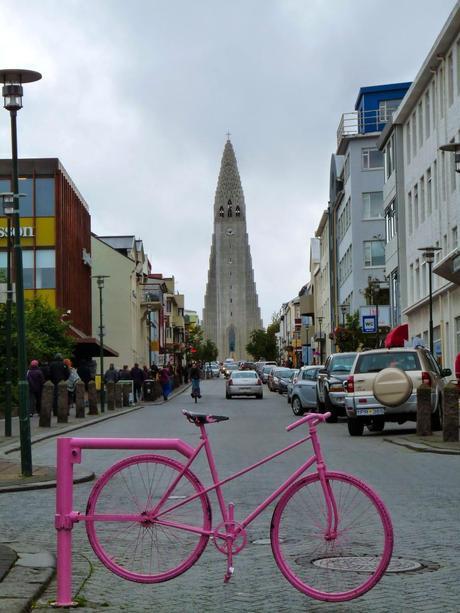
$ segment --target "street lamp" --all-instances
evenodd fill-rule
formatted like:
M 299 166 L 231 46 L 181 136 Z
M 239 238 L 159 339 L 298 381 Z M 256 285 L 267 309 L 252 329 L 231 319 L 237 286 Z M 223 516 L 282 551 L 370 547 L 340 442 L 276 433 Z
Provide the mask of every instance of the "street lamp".
M 343 303 L 340 305 L 340 309 L 342 316 L 342 327 L 345 327 L 345 317 L 349 310 L 349 306 L 351 306 L 347 303 Z
M 434 261 L 435 253 L 441 249 L 440 247 L 429 246 L 427 247 L 422 247 L 417 249 L 421 251 L 425 261 L 428 265 L 429 272 L 428 276 L 429 288 L 429 335 L 430 351 L 433 355 L 433 320 L 432 297 L 432 265 Z
M 440 150 L 448 152 L 453 152 L 454 154 L 455 171 L 460 174 L 460 143 L 457 143 L 453 142 L 455 143 L 450 143 L 439 147 Z
M 151 368 L 152 364 L 152 335 L 151 331 L 152 325 L 151 316 L 152 310 L 148 308 L 147 313 L 148 337 L 148 347 L 149 365 L 149 369 Z
M 322 357 L 323 357 L 322 348 L 322 322 L 324 318 L 325 317 L 319 316 L 321 317 L 317 317 L 317 318 L 319 325 L 319 333 L 320 353 L 320 364 L 324 363 L 323 362 Z
M 375 289 L 378 289 L 380 292 L 380 287 L 382 282 L 378 279 L 374 278 L 373 280 L 369 275 L 368 282 L 371 293 L 371 298 L 372 302 L 375 307 L 376 319 L 376 347 L 379 348 L 380 341 L 379 334 L 379 305 L 380 295 L 376 301 L 375 296 Z
M 21 456 L 21 470 L 24 477 L 32 476 L 32 462 L 30 428 L 30 421 L 28 405 L 28 384 L 26 378 L 27 367 L 24 294 L 22 252 L 20 238 L 19 192 L 18 173 L 17 126 L 16 120 L 17 112 L 22 108 L 23 84 L 36 81 L 41 79 L 41 74 L 34 71 L 18 69 L 0 70 L 0 77 L 3 83 L 2 94 L 4 101 L 4 108 L 10 112 L 11 128 L 12 162 L 12 189 L 15 203 L 10 203 L 13 217 L 14 235 L 14 259 L 16 290 L 17 331 L 18 347 L 18 389 Z
M 100 353 L 100 395 L 101 413 L 104 413 L 105 409 L 104 407 L 105 401 L 104 378 L 104 354 L 103 339 L 104 335 L 103 318 L 103 311 L 102 307 L 103 303 L 102 298 L 102 291 L 104 287 L 105 279 L 110 277 L 107 275 L 96 275 L 92 277 L 96 279 L 99 292 L 99 302 L 100 320 L 99 331 Z

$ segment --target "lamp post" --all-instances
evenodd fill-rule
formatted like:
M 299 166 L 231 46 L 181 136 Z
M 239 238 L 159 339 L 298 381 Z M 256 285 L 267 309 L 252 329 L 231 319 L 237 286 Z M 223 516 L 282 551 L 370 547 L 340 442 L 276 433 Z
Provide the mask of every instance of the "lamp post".
M 429 272 L 428 276 L 429 288 L 429 336 L 430 352 L 433 354 L 434 347 L 433 342 L 433 320 L 432 297 L 432 265 L 434 261 L 435 253 L 441 249 L 440 247 L 427 246 L 429 247 L 420 247 L 418 250 L 421 251 L 425 261 L 428 265 Z
M 349 304 L 347 303 L 343 303 L 340 305 L 340 309 L 342 316 L 342 327 L 345 327 L 345 317 L 349 310 Z
M 322 347 L 322 322 L 324 318 L 324 317 L 321 316 L 316 319 L 318 319 L 319 327 L 319 333 L 320 353 L 320 364 L 324 363 L 322 358 L 323 356 Z
M 104 356 L 103 339 L 104 335 L 103 320 L 103 308 L 102 291 L 104 287 L 106 277 L 109 278 L 109 275 L 96 275 L 92 278 L 96 279 L 99 292 L 99 308 L 100 320 L 99 331 L 100 353 L 100 395 L 101 413 L 105 413 L 105 400 L 104 377 Z
M 152 325 L 151 316 L 152 310 L 148 308 L 147 314 L 148 336 L 148 349 L 149 365 L 149 369 L 151 368 L 152 364 L 152 338 L 151 329 Z
M 22 251 L 20 239 L 20 226 L 18 172 L 17 123 L 16 124 L 17 112 L 22 108 L 23 84 L 36 81 L 41 79 L 41 74 L 34 71 L 18 69 L 0 70 L 0 77 L 3 83 L 2 94 L 4 101 L 4 108 L 9 111 L 11 124 L 12 166 L 12 189 L 15 201 L 13 209 L 14 244 L 14 265 L 16 289 L 16 298 L 18 357 L 18 384 L 19 416 L 21 455 L 21 472 L 24 477 L 32 476 L 32 463 L 29 410 L 28 405 L 28 384 L 26 378 L 27 367 L 25 319 Z
M 375 294 L 375 290 L 378 289 L 380 293 L 380 288 L 381 280 L 374 278 L 373 280 L 369 275 L 368 282 L 371 293 L 370 299 L 375 307 L 376 319 L 376 348 L 378 348 L 380 343 L 379 330 L 379 304 L 380 296 L 376 299 Z

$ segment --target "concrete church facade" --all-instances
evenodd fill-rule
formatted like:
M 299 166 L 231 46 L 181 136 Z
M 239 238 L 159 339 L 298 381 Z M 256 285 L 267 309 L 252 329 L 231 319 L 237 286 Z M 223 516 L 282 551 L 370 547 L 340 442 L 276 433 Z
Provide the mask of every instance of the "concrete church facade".
M 214 203 L 214 229 L 212 240 L 208 277 L 203 314 L 203 325 L 205 337 L 214 341 L 218 348 L 220 361 L 230 357 L 237 359 L 247 359 L 246 345 L 253 330 L 262 328 L 262 323 L 256 290 L 246 224 L 246 207 L 235 155 L 232 144 L 228 138 L 224 149 Z

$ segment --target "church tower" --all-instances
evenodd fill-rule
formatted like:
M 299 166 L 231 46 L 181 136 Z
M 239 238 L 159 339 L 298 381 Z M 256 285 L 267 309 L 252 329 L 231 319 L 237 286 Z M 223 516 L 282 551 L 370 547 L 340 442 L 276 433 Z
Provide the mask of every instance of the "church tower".
M 246 345 L 253 330 L 262 328 L 262 323 L 255 283 L 246 225 L 246 208 L 235 154 L 229 138 L 224 149 L 214 202 L 214 223 L 208 277 L 203 314 L 204 337 L 214 341 L 219 350 L 218 359 L 223 360 L 229 357 L 237 359 L 247 359 Z

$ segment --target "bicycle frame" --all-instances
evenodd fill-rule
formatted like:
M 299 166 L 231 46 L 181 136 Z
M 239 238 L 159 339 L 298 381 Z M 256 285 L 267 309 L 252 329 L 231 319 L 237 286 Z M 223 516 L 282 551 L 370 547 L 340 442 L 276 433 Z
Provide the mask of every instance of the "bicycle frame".
M 333 496 L 325 477 L 326 467 L 324 463 L 315 425 L 309 424 L 310 434 L 220 481 L 205 425 L 200 424 L 201 441 L 195 449 L 180 439 L 164 439 L 146 438 L 136 439 L 114 438 L 59 438 L 57 442 L 57 481 L 55 527 L 57 531 L 57 597 L 54 607 L 67 607 L 75 605 L 72 599 L 72 531 L 74 523 L 81 521 L 114 520 L 113 516 L 96 514 L 89 517 L 73 509 L 73 465 L 81 462 L 82 449 L 157 450 L 173 450 L 183 455 L 186 459 L 183 469 L 169 487 L 149 516 L 159 523 L 202 534 L 213 535 L 227 540 L 227 552 L 230 563 L 232 558 L 232 545 L 228 543 L 228 536 L 233 541 L 247 526 L 306 471 L 316 462 L 327 505 L 327 535 L 334 535 L 337 523 L 337 511 Z M 226 505 L 222 490 L 222 486 L 304 443 L 312 440 L 313 455 L 309 458 L 249 515 L 236 525 L 233 516 L 233 504 Z M 226 532 L 206 531 L 197 527 L 178 524 L 159 519 L 165 514 L 188 503 L 211 490 L 215 490 Z M 170 494 L 204 447 L 212 477 L 213 483 L 196 494 L 164 509 L 160 508 Z M 126 521 L 137 521 L 140 517 L 131 515 L 117 516 L 117 520 Z

